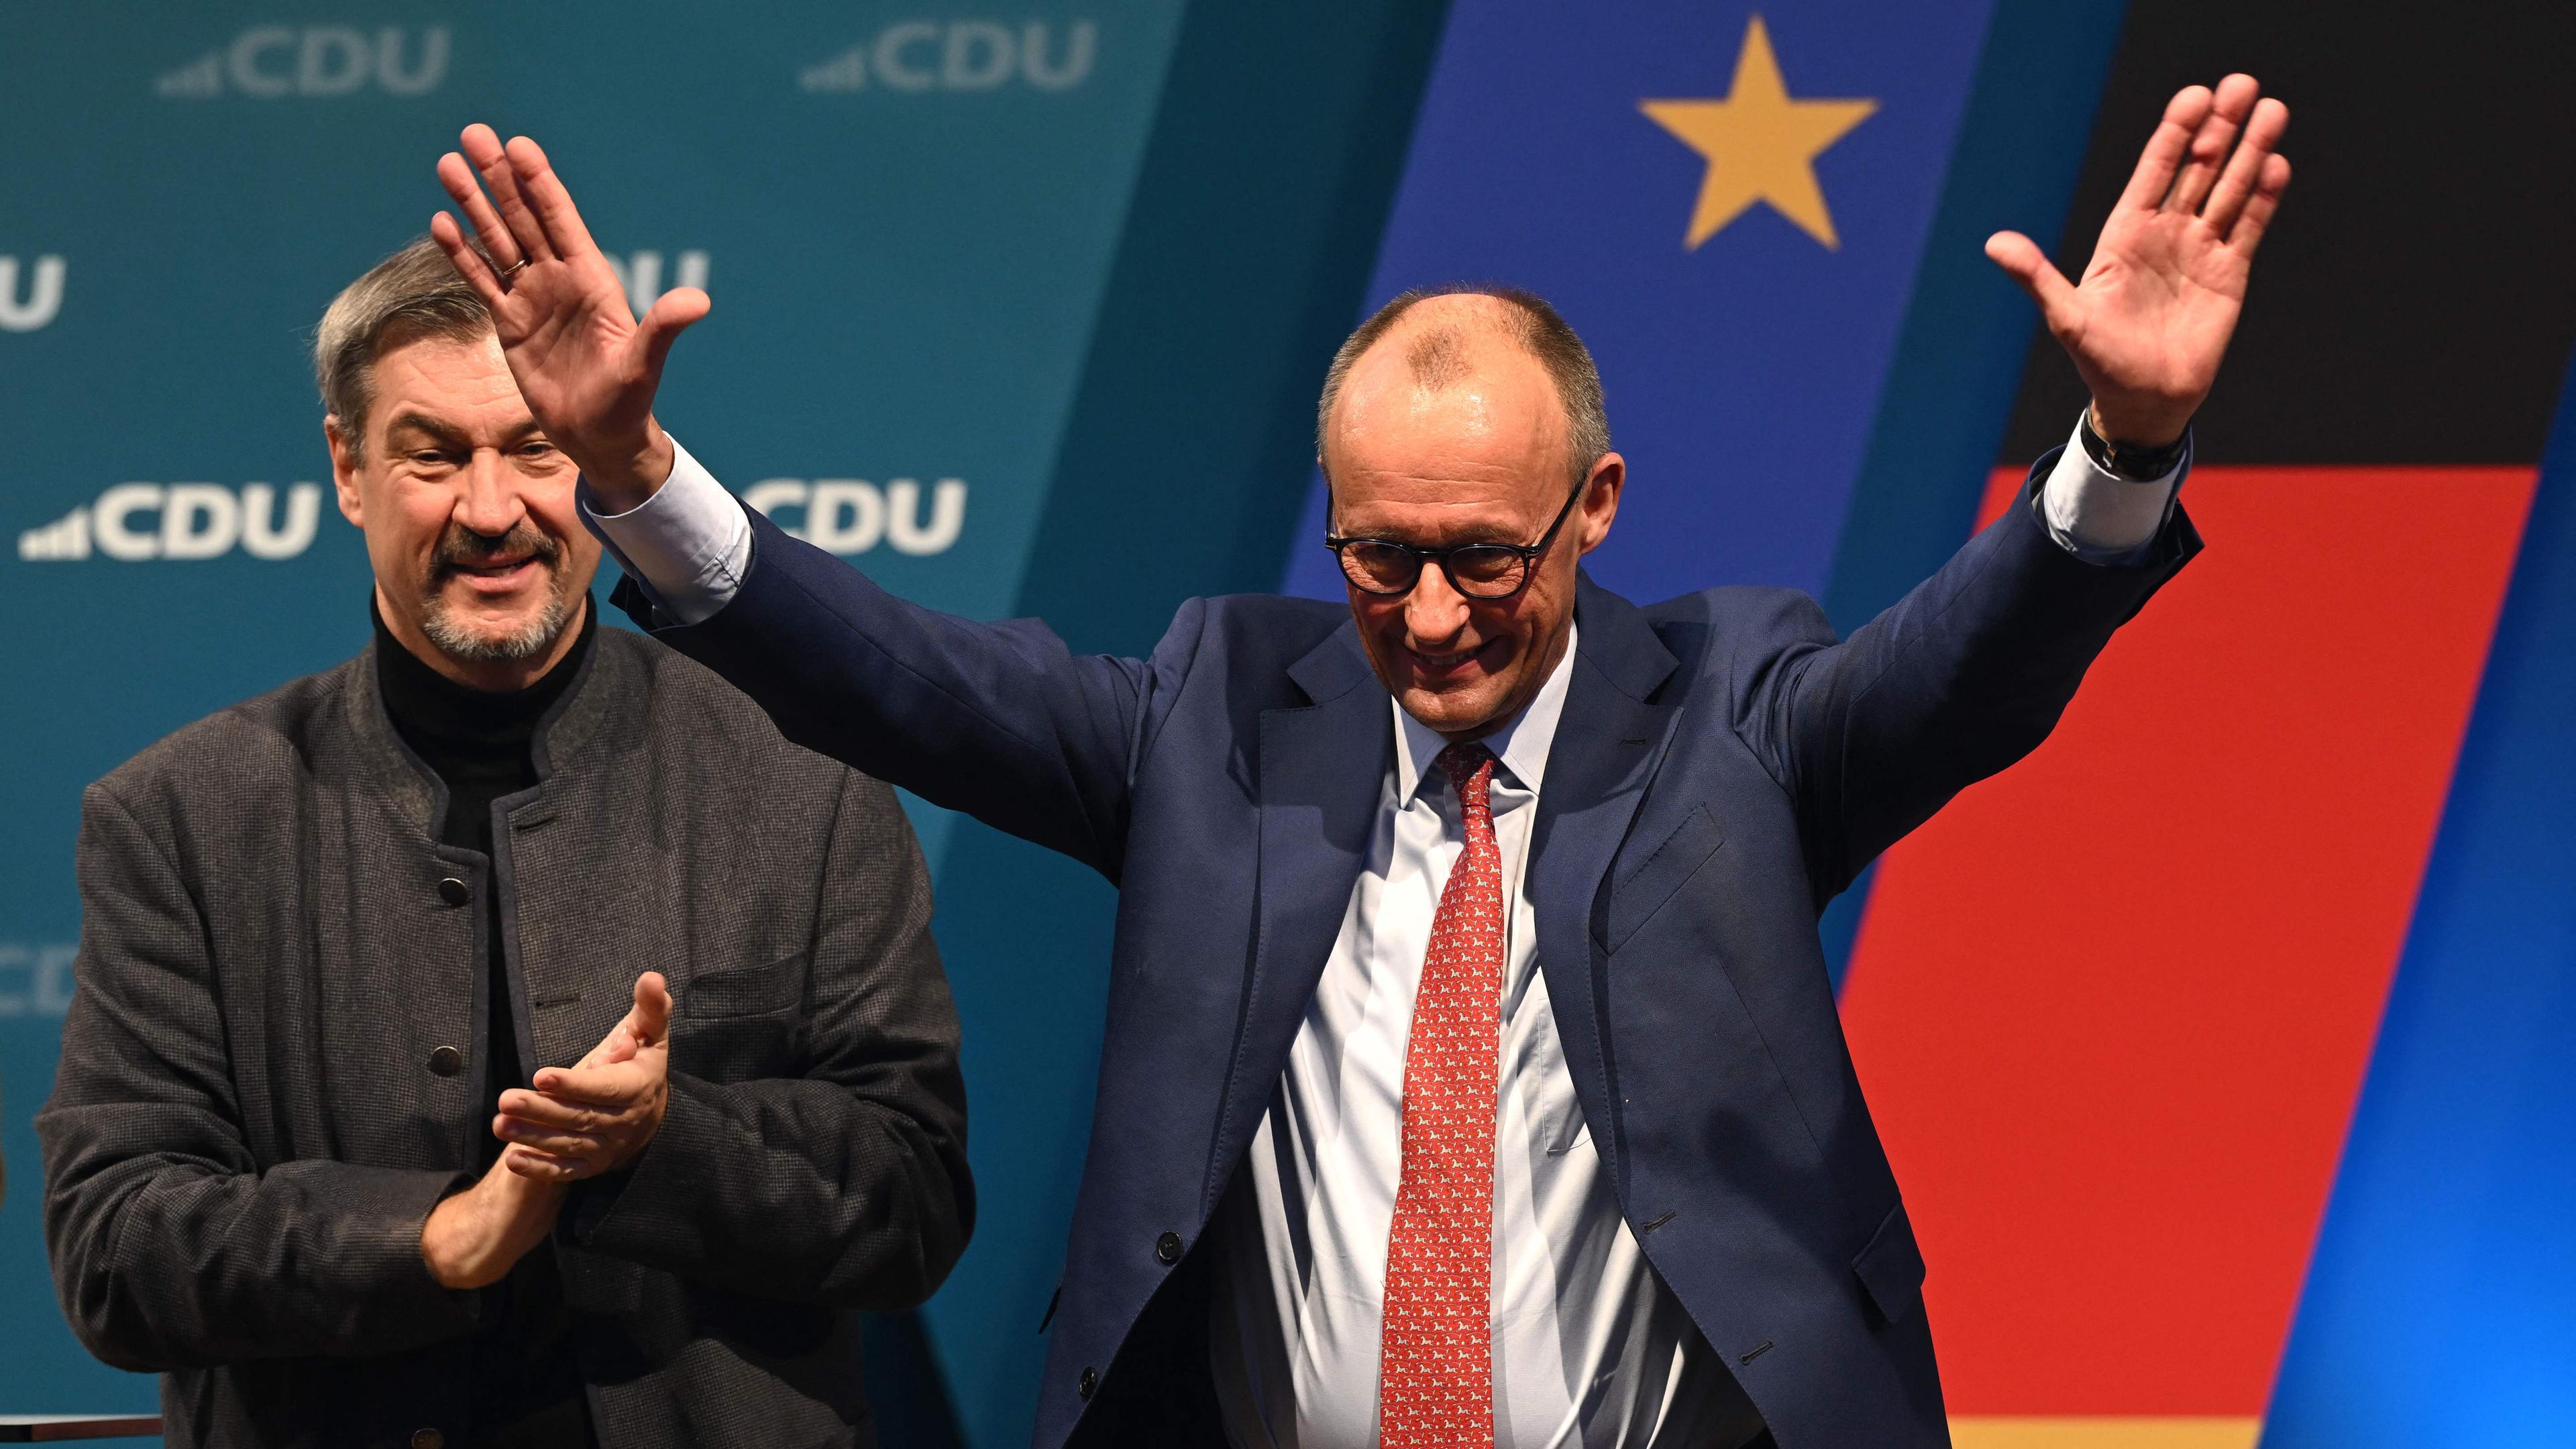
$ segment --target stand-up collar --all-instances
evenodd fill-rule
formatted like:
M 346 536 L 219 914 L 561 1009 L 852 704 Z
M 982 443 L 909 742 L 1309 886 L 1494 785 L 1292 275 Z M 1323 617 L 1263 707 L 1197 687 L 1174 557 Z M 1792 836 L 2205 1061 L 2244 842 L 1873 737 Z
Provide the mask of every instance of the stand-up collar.
M 597 621 L 587 597 L 582 602 L 583 616 L 574 646 L 542 678 L 517 690 L 478 690 L 454 681 L 414 654 L 390 630 L 370 595 L 378 684 L 389 716 L 404 737 L 437 753 L 471 757 L 492 754 L 514 754 L 528 747 L 543 720 L 570 689 L 592 650 Z
M 643 667 L 628 637 L 611 640 L 597 637 L 595 610 L 585 621 L 585 638 L 555 672 L 567 676 L 561 692 L 536 722 L 530 750 L 540 782 L 571 762 L 602 733 L 602 725 L 622 712 L 631 718 L 644 688 Z M 372 637 L 363 653 L 343 668 L 347 702 L 346 719 L 370 770 L 404 816 L 425 832 L 435 833 L 446 808 L 446 788 L 395 731 L 380 678 L 380 653 L 402 646 Z

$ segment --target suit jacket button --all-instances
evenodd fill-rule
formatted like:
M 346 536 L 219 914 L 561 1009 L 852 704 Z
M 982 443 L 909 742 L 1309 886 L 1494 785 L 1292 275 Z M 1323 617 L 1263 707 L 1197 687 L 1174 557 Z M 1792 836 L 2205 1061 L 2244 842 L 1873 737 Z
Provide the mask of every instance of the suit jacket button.
M 447 877 L 439 881 L 437 889 L 442 901 L 451 906 L 464 905 L 471 897 L 471 889 L 464 880 L 454 877 Z
M 1077 1392 L 1079 1397 L 1086 1402 L 1093 1397 L 1098 1385 L 1098 1376 L 1094 1368 L 1086 1367 L 1080 1373 L 1077 1382 Z
M 1155 1249 L 1156 1256 L 1165 1266 L 1177 1263 L 1182 1256 L 1184 1244 L 1176 1233 L 1166 1231 L 1156 1240 Z
M 434 1428 L 422 1428 L 413 1432 L 408 1441 L 412 1449 L 444 1449 L 444 1435 Z
M 464 1065 L 464 1054 L 454 1046 L 442 1045 L 437 1047 L 429 1054 L 428 1065 L 432 1072 L 443 1077 L 455 1077 L 462 1072 Z M 436 1434 L 431 1430 L 422 1430 L 424 1434 Z M 419 1436 L 415 1434 L 415 1444 Z

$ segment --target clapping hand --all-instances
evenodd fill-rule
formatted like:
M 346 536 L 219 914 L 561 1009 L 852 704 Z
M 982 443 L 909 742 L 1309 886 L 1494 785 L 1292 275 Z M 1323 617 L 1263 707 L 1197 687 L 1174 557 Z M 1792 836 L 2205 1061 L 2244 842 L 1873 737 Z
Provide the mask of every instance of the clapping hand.
M 685 286 L 663 294 L 637 323 L 615 270 L 592 240 L 568 193 L 535 141 L 519 136 L 504 146 L 490 127 L 476 123 L 461 133 L 463 153 L 447 152 L 436 166 L 440 181 L 471 223 L 482 250 L 469 245 L 455 216 L 442 212 L 432 218 L 431 234 L 493 314 L 501 347 L 523 397 L 550 441 L 566 453 L 615 512 L 642 502 L 670 473 L 674 452 L 651 413 L 666 353 L 679 332 L 706 315 L 711 304 L 703 290 Z
M 2210 390 L 2242 308 L 2251 260 L 2290 179 L 2290 164 L 2276 150 L 2288 122 L 2288 108 L 2276 99 L 2262 99 L 2254 77 L 2235 73 L 2212 90 L 2194 85 L 2172 97 L 2077 284 L 2069 284 L 2034 241 L 2017 232 L 1998 233 L 1986 243 L 1986 253 L 2029 292 L 2092 392 L 2094 428 L 2111 441 L 2158 448 L 2178 439 Z
M 532 1088 L 504 1091 L 492 1131 L 509 1145 L 503 1159 L 512 1171 L 534 1180 L 559 1182 L 591 1177 L 628 1167 L 659 1129 L 667 1106 L 668 1038 L 672 999 L 662 975 L 648 971 L 636 981 L 631 1012 L 574 1067 L 540 1069 Z

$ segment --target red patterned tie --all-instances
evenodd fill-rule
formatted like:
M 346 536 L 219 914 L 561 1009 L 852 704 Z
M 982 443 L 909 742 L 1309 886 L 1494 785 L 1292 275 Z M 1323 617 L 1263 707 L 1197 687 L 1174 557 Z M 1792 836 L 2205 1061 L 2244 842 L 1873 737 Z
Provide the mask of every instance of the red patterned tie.
M 1496 760 L 1483 744 L 1449 745 L 1437 758 L 1461 801 L 1465 846 L 1443 889 L 1420 977 L 1408 1042 L 1403 1090 L 1401 1171 L 1389 1242 L 1382 1337 L 1380 1440 L 1383 1449 L 1489 1449 L 1493 1442 L 1490 1346 L 1491 1215 L 1501 993 L 1505 963 L 1501 871 L 1488 794 Z

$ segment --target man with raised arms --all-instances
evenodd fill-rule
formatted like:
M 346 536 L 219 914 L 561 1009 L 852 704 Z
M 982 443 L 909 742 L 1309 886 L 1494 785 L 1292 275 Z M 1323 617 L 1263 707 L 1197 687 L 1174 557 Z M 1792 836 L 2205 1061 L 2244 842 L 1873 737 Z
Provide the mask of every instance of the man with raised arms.
M 1595 586 L 1578 562 L 1610 534 L 1627 478 L 1584 345 L 1543 300 L 1504 287 L 1405 294 L 1368 319 L 1331 361 L 1317 417 L 1346 606 L 1259 596 L 1187 601 L 1149 658 L 1076 657 L 1038 623 L 986 625 L 913 607 L 744 509 L 654 419 L 662 358 L 708 301 L 690 289 L 663 296 L 639 323 L 540 148 L 474 127 L 438 170 L 490 260 L 444 215 L 434 233 L 488 304 L 528 405 L 585 472 L 585 515 L 629 568 L 622 601 L 661 638 L 743 688 L 795 740 L 1092 865 L 1121 887 L 1098 1098 L 1038 1409 L 1035 1442 L 1277 1449 L 1943 1445 L 1948 1441 L 1916 1242 L 1846 1054 L 1814 919 L 1867 863 L 1968 784 L 2012 764 L 2047 735 L 2101 647 L 2200 546 L 2176 501 L 2199 408 L 2237 322 L 2252 256 L 2288 182 L 2284 108 L 2241 74 L 2172 98 L 2078 285 L 2016 233 L 1987 248 L 2032 294 L 2093 394 L 2069 446 L 2037 462 L 2019 501 L 1909 596 L 1845 640 L 1803 594 L 1723 587 L 1641 607 Z

